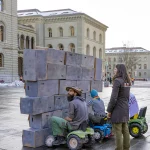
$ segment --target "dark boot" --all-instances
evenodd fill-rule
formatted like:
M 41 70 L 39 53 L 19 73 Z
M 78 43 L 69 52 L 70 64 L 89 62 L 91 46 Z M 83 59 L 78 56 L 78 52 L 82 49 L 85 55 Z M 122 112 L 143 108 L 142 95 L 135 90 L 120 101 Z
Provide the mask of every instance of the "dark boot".
M 53 145 L 58 146 L 56 145 L 66 144 L 66 142 L 65 137 L 61 136 L 57 136 L 56 140 L 53 142 Z

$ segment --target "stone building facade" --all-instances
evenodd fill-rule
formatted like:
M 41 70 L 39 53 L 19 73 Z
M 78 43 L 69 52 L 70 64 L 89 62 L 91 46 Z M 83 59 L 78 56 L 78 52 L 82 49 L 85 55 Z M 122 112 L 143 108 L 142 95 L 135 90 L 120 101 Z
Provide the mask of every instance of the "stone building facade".
M 18 79 L 18 50 L 17 37 L 18 27 L 17 8 L 17 0 L 0 0 L 0 80 L 4 80 L 6 82 L 11 82 Z
M 53 11 L 40 11 L 36 9 L 24 10 L 19 10 L 17 13 L 17 0 L 0 0 L 0 80 L 4 80 L 6 82 L 11 82 L 15 80 L 18 80 L 19 76 L 23 76 L 23 50 L 29 48 L 33 49 L 37 47 L 45 47 L 54 48 L 60 50 L 76 52 L 77 53 L 91 55 L 100 58 L 104 60 L 105 54 L 105 33 L 108 27 L 105 25 L 85 14 L 74 11 L 70 9 L 57 10 Z
M 120 54 L 129 49 L 130 49 L 131 53 L 135 55 L 133 56 L 137 58 L 135 60 L 137 61 L 136 65 L 133 66 L 133 69 L 132 76 L 137 79 L 150 79 L 150 51 L 147 50 L 143 48 L 139 47 L 128 48 L 124 47 L 117 47 L 115 48 L 110 48 L 105 50 L 105 57 L 106 55 L 105 61 L 106 59 L 105 68 L 107 77 L 113 76 L 114 69 L 116 65 L 116 64 L 123 63 L 124 63 L 123 59 L 121 57 L 124 55 Z M 131 58 L 133 59 L 132 56 Z
M 19 10 L 18 13 L 18 23 L 24 25 L 28 26 L 32 26 L 35 30 L 36 37 L 35 40 L 35 44 L 36 46 L 53 48 L 60 50 L 76 52 L 77 53 L 91 55 L 96 57 L 101 58 L 104 60 L 105 54 L 105 33 L 107 29 L 107 26 L 101 23 L 87 15 L 86 14 L 77 12 L 70 9 L 57 10 L 53 11 L 42 11 L 42 12 L 36 9 L 33 9 L 29 10 Z

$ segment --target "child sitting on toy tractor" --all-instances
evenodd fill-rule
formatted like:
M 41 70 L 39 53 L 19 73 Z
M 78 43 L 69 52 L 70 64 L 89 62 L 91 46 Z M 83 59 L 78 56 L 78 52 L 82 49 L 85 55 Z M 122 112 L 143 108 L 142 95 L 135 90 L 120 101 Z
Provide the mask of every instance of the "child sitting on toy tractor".
M 81 148 L 83 144 L 91 144 L 91 137 L 93 138 L 92 141 L 94 141 L 94 130 L 90 128 L 86 128 L 88 127 L 88 111 L 87 106 L 85 101 L 86 100 L 81 97 L 82 91 L 82 90 L 76 87 L 67 87 L 66 90 L 68 91 L 69 111 L 69 116 L 64 119 L 57 117 L 53 116 L 52 118 L 51 116 L 51 124 L 53 136 L 55 138 L 52 138 L 52 136 L 47 137 L 46 141 L 46 145 L 50 147 L 59 145 L 64 144 L 67 142 L 68 147 L 72 150 L 76 150 Z M 86 146 L 90 146 L 92 145 L 88 145 Z
M 98 93 L 97 91 L 93 89 L 91 92 L 91 94 L 92 100 L 89 101 L 87 105 L 90 106 L 92 106 L 92 109 L 94 113 L 94 115 L 90 113 L 89 116 L 90 126 L 94 129 L 95 135 L 94 133 L 95 141 L 100 142 L 104 139 L 102 138 L 107 138 L 111 136 L 112 134 L 112 125 L 110 123 L 109 124 L 106 116 L 104 102 L 99 98 Z
M 90 113 L 89 114 L 89 119 L 90 123 L 95 124 L 100 124 L 103 117 L 104 119 L 106 116 L 104 103 L 102 99 L 100 99 L 99 95 L 98 97 L 98 92 L 94 89 L 92 90 L 91 91 L 91 96 L 92 98 L 87 104 L 88 107 L 92 106 L 92 109 L 94 113 L 94 115 Z

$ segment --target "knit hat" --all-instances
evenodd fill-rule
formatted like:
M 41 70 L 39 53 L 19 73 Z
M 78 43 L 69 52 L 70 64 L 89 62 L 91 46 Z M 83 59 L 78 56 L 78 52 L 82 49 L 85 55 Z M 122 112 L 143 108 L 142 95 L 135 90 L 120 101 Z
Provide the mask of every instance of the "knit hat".
M 97 90 L 94 89 L 90 91 L 92 92 L 90 93 L 92 98 L 96 97 L 97 95 L 98 97 L 98 93 Z

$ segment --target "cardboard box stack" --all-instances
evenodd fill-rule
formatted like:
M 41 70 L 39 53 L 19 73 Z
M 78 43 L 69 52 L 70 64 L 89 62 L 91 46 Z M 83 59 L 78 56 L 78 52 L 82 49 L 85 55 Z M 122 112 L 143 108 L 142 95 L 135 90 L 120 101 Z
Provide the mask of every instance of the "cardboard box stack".
M 26 130 L 23 130 L 23 137 L 22 135 L 23 146 L 31 147 L 35 148 L 44 145 L 45 138 L 51 133 L 51 126 L 49 120 L 51 116 L 66 117 L 68 113 L 68 105 L 66 87 L 69 86 L 75 86 L 80 87 L 83 91 L 82 95 L 88 102 L 90 99 L 90 90 L 95 89 L 100 92 L 102 91 L 102 83 L 101 79 L 102 67 L 102 60 L 94 57 L 68 52 L 52 49 L 46 50 L 24 50 L 24 79 L 26 82 L 26 97 L 20 99 L 20 109 L 22 114 L 29 114 L 30 116 L 29 124 L 30 128 Z

